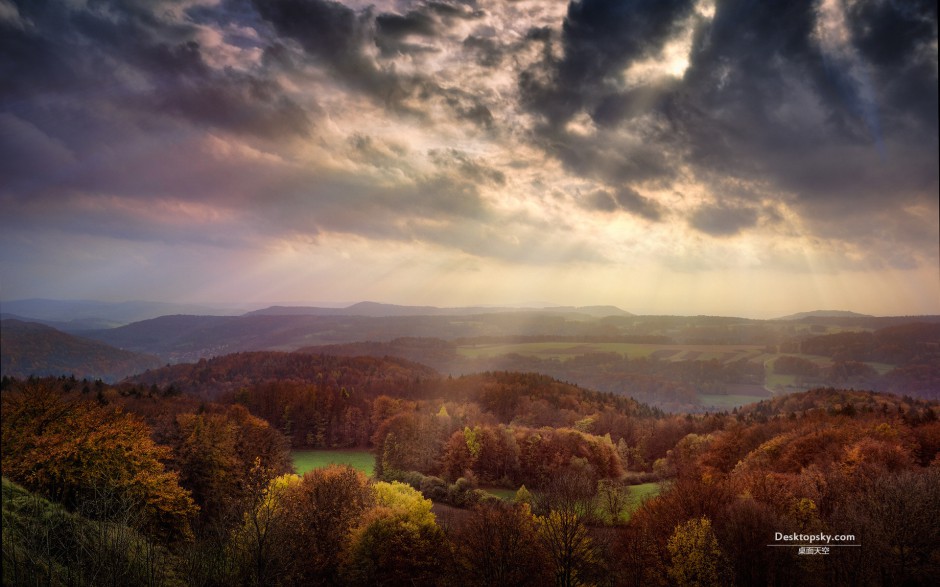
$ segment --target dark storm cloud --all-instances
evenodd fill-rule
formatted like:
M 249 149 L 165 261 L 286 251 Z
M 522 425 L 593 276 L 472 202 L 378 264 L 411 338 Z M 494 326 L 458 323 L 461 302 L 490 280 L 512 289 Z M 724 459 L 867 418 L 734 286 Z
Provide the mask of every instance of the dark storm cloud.
M 656 202 L 642 196 L 630 187 L 622 187 L 615 193 L 614 198 L 620 208 L 626 211 L 643 217 L 649 220 L 658 221 L 662 219 L 663 214 L 662 207 Z
M 462 91 L 442 88 L 430 75 L 415 73 L 399 74 L 390 59 L 400 54 L 433 53 L 441 50 L 433 43 L 437 37 L 457 20 L 478 18 L 479 14 L 461 5 L 440 3 L 420 3 L 403 14 L 391 13 L 375 14 L 373 7 L 358 11 L 331 0 L 253 0 L 260 15 L 273 26 L 280 37 L 298 42 L 306 55 L 330 71 L 338 81 L 355 90 L 371 96 L 388 107 L 409 111 L 413 114 L 423 114 L 421 110 L 402 105 L 406 99 L 413 98 L 423 101 L 442 96 L 459 116 L 487 128 L 492 122 L 492 114 L 478 102 L 467 107 L 466 100 L 454 99 Z M 378 58 L 372 55 L 373 46 L 381 51 Z
M 542 79 L 530 77 L 523 86 L 528 102 L 554 126 L 565 122 L 582 107 L 593 102 L 598 92 L 604 92 L 604 79 L 616 70 L 622 69 L 636 59 L 653 55 L 658 51 L 691 9 L 692 3 L 687 0 L 632 0 L 628 1 L 582 0 L 569 3 L 568 12 L 563 24 L 561 43 L 564 57 L 549 60 L 541 65 L 548 68 Z M 549 41 L 545 34 L 531 36 L 535 40 Z
M 882 117 L 888 131 L 909 127 L 912 120 L 920 126 L 920 130 L 935 137 L 938 120 L 936 44 L 937 40 L 937 1 L 921 1 L 907 2 L 880 2 L 856 3 L 848 8 L 849 22 L 856 47 L 869 65 L 873 82 L 878 84 L 880 98 L 886 106 Z
M 505 53 L 503 47 L 498 43 L 492 39 L 471 35 L 466 37 L 463 43 L 463 47 L 474 53 L 477 64 L 486 68 L 493 68 L 497 67 L 502 63 Z
M 936 38 L 937 31 L 938 3 L 931 0 L 909 0 L 905 2 L 857 2 L 847 6 L 850 16 L 850 23 L 857 46 L 870 62 L 880 66 L 903 67 L 911 54 L 919 50 L 922 45 Z
M 666 42 L 680 30 L 691 13 L 692 3 L 686 0 L 609 2 L 597 0 L 584 0 L 570 3 L 563 24 L 558 51 L 552 49 L 555 40 L 549 31 L 533 29 L 527 37 L 529 41 L 543 43 L 543 59 L 521 72 L 519 81 L 523 104 L 545 122 L 538 130 L 539 140 L 543 147 L 561 160 L 571 172 L 608 183 L 656 181 L 673 176 L 671 139 L 666 135 L 677 129 L 632 127 L 631 131 L 642 138 L 642 142 L 611 144 L 616 138 L 577 136 L 564 127 L 580 111 L 586 111 L 601 130 L 615 128 L 626 119 L 652 114 L 668 120 L 665 114 L 672 106 L 674 85 L 657 80 L 656 84 L 624 90 L 611 81 L 633 62 L 656 56 Z
M 257 0 L 254 4 L 260 15 L 273 24 L 280 34 L 298 41 L 307 53 L 341 70 L 369 65 L 362 51 L 365 40 L 372 34 L 369 30 L 369 14 L 359 14 L 342 4 L 328 0 L 285 0 L 263 1 Z
M 184 116 L 194 123 L 236 132 L 266 136 L 305 135 L 312 124 L 304 110 L 282 91 L 278 83 L 260 71 L 246 72 L 212 68 L 207 63 L 192 27 L 160 20 L 143 8 L 154 9 L 154 5 L 126 3 L 102 4 L 74 10 L 65 5 L 24 3 L 19 13 L 32 24 L 21 29 L 7 26 L 0 34 L 0 61 L 5 80 L 11 80 L 0 93 L 4 108 L 28 118 L 32 116 L 30 99 L 39 96 L 61 100 L 73 97 L 71 108 L 79 110 L 83 107 L 110 108 L 136 118 L 143 125 L 156 113 Z
M 769 193 L 785 194 L 789 203 L 816 231 L 845 214 L 870 215 L 905 205 L 926 204 L 938 188 L 936 2 L 903 3 L 880 0 L 853 3 L 840 15 L 846 25 L 836 31 L 822 2 L 727 0 L 716 2 L 713 19 L 693 14 L 690 2 L 582 1 L 570 3 L 558 40 L 545 30 L 529 40 L 544 44 L 543 58 L 519 73 L 519 85 L 524 107 L 541 117 L 544 124 L 536 128 L 536 143 L 560 160 L 571 172 L 609 184 L 632 183 L 665 184 L 677 178 L 680 164 L 719 194 L 729 179 L 762 186 L 742 201 L 743 208 L 709 204 L 693 212 L 688 223 L 699 231 L 718 236 L 735 234 L 757 226 L 754 210 Z M 634 61 L 653 58 L 684 26 L 694 26 L 690 65 L 681 78 L 655 77 L 626 88 L 612 82 Z M 565 127 L 580 112 L 588 115 L 599 131 L 589 137 Z M 617 136 L 616 129 L 626 131 L 630 141 Z
M 399 39 L 410 35 L 433 36 L 436 32 L 435 21 L 429 16 L 419 11 L 410 11 L 404 15 L 392 14 L 380 14 L 375 19 L 379 34 L 385 36 Z
M 582 200 L 582 206 L 586 209 L 599 212 L 610 213 L 623 211 L 653 221 L 660 221 L 663 216 L 662 206 L 656 202 L 637 193 L 634 189 L 624 186 L 612 193 L 605 190 L 598 190 L 590 194 Z
M 846 126 L 845 109 L 840 106 L 834 87 L 830 84 L 821 53 L 811 38 L 816 21 L 815 4 L 808 2 L 753 2 L 733 0 L 718 5 L 713 20 L 697 29 L 690 67 L 683 84 L 689 98 L 676 113 L 677 120 L 688 131 L 695 160 L 714 169 L 731 170 L 737 156 L 744 155 L 747 162 L 755 152 L 763 162 L 769 154 L 765 150 L 777 150 L 777 156 L 800 151 L 834 139 L 842 141 L 852 125 Z M 795 112 L 785 107 L 793 104 L 798 91 L 805 91 L 808 97 L 806 107 L 819 105 L 824 109 L 815 119 L 812 112 Z
M 675 112 L 677 124 L 688 137 L 689 161 L 701 169 L 700 177 L 730 175 L 771 185 L 796 197 L 793 205 L 807 216 L 808 222 L 827 222 L 852 214 L 868 214 L 919 201 L 937 189 L 937 104 L 936 53 L 929 57 L 930 42 L 936 43 L 936 17 L 915 6 L 889 2 L 858 3 L 878 7 L 877 13 L 889 23 L 888 14 L 895 14 L 894 26 L 878 28 L 862 22 L 862 14 L 848 12 L 845 16 L 849 30 L 872 35 L 861 44 L 858 37 L 827 39 L 836 34 L 821 29 L 817 3 L 756 3 L 736 1 L 720 3 L 712 23 L 698 30 L 691 67 L 682 86 L 686 96 Z M 846 208 L 832 216 L 820 217 L 820 212 L 839 208 L 817 206 L 816 201 L 842 202 Z M 878 44 L 888 45 L 893 56 L 885 62 L 875 56 Z M 914 38 L 907 41 L 892 40 L 908 33 Z M 895 95 L 894 87 L 906 88 Z
M 690 225 L 697 230 L 706 234 L 718 237 L 731 236 L 739 233 L 743 230 L 756 225 L 758 217 L 756 210 L 750 208 L 721 205 L 712 206 L 708 205 L 700 207 L 694 211 L 690 218 Z
M 356 90 L 365 92 L 394 105 L 410 95 L 420 86 L 422 81 L 414 76 L 399 77 L 393 70 L 380 67 L 368 53 L 366 49 L 374 43 L 376 23 L 371 9 L 358 12 L 340 3 L 327 0 L 254 0 L 254 4 L 260 15 L 274 27 L 279 36 L 297 42 L 307 56 L 328 69 L 338 80 Z M 401 22 L 408 22 L 415 28 L 415 20 L 403 17 L 399 20 L 386 19 L 388 23 L 397 22 L 399 30 L 406 28 Z M 385 36 L 390 48 L 394 37 Z

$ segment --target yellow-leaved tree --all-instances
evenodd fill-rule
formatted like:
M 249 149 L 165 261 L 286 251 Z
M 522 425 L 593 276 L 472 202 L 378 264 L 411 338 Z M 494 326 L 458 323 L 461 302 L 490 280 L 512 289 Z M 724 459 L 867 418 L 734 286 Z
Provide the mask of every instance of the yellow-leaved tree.
M 709 519 L 705 517 L 691 519 L 677 526 L 666 546 L 672 559 L 668 570 L 670 577 L 681 587 L 706 587 L 716 585 L 730 585 L 733 577 L 725 557 L 720 548 Z
M 378 482 L 373 485 L 376 505 L 364 515 L 360 525 L 353 533 L 347 557 L 347 578 L 355 585 L 398 585 L 433 584 L 445 571 L 451 558 L 446 537 L 437 523 L 431 508 L 432 502 L 409 486 L 398 482 Z

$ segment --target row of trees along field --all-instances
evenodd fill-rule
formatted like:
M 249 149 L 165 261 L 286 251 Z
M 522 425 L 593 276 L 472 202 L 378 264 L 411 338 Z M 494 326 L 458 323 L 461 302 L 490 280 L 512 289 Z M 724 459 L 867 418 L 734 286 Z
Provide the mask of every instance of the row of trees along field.
M 927 585 L 940 571 L 940 536 L 934 522 L 940 515 L 940 425 L 935 404 L 874 393 L 828 389 L 776 398 L 727 415 L 667 416 L 622 397 L 592 392 L 532 374 L 492 373 L 449 380 L 407 362 L 251 353 L 149 373 L 150 383 L 135 379 L 115 386 L 66 378 L 2 382 L 4 584 L 104 584 L 546 585 L 782 584 Z M 342 466 L 293 476 L 287 446 L 298 441 L 297 426 L 344 442 L 341 417 L 355 407 L 377 454 L 375 480 Z M 855 534 L 858 546 L 815 558 L 797 556 L 795 549 L 766 547 L 776 532 Z M 641 504 L 628 520 L 626 481 L 652 469 L 665 480 L 660 495 Z M 481 482 L 524 487 L 512 502 L 502 502 L 474 488 Z M 302 405 L 305 398 L 317 408 L 276 424 L 262 417 Z M 462 506 L 432 515 L 429 498 Z

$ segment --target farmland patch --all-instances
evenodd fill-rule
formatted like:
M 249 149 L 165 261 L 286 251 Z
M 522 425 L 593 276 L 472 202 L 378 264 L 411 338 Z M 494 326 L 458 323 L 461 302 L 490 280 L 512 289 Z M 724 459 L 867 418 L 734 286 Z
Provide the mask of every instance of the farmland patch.
M 373 474 L 374 462 L 374 456 L 371 452 L 362 450 L 296 450 L 291 453 L 295 470 L 300 475 L 314 469 L 326 467 L 332 464 L 349 465 L 369 476 Z

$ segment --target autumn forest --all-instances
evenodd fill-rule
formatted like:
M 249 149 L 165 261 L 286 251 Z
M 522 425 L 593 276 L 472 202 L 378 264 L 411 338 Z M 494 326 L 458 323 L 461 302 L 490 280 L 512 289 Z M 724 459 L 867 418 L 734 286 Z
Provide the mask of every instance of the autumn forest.
M 431 362 L 454 359 L 456 342 L 398 338 L 390 342 L 283 351 L 240 352 L 146 370 L 116 382 L 71 375 L 2 377 L 3 583 L 13 585 L 865 585 L 929 585 L 940 569 L 940 407 L 934 400 L 833 386 L 777 393 L 736 407 L 684 413 L 639 402 L 626 391 L 598 391 L 530 370 L 489 370 L 454 376 L 400 356 L 420 350 Z M 847 364 L 926 364 L 936 371 L 936 327 L 916 325 L 825 336 L 805 332 L 800 347 L 773 348 L 777 371 L 820 378 L 827 353 Z M 730 355 L 722 360 L 656 361 L 648 366 L 694 390 L 702 380 L 681 373 L 734 381 L 763 374 Z M 293 458 L 299 451 L 368 451 L 373 458 L 372 476 L 348 465 L 331 465 L 298 472 Z M 607 354 L 551 361 L 574 373 L 592 364 L 612 379 L 611 363 L 631 360 Z M 500 343 L 539 343 L 531 338 Z

